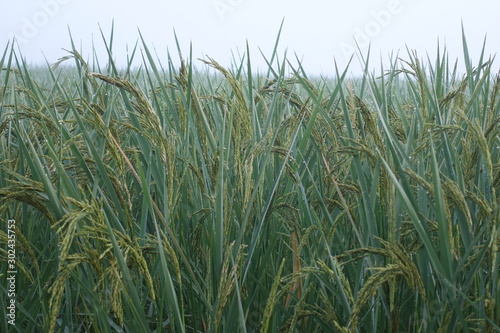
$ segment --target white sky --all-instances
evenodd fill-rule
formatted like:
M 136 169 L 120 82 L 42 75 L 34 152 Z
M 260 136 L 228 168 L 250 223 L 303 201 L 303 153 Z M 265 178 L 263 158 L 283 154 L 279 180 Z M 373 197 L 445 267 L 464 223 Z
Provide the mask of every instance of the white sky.
M 131 48 L 139 37 L 137 27 L 141 30 L 148 47 L 155 48 L 162 59 L 166 60 L 167 47 L 173 57 L 177 58 L 173 29 L 176 31 L 184 56 L 188 56 L 190 41 L 193 46 L 193 59 L 208 55 L 224 65 L 230 65 L 232 50 L 235 54 L 244 52 L 248 41 L 254 66 L 265 70 L 265 64 L 259 51 L 259 47 L 266 57 L 270 57 L 280 24 L 284 17 L 284 25 L 279 50 L 280 57 L 287 48 L 289 60 L 296 65 L 295 54 L 300 57 L 307 72 L 317 74 L 331 74 L 335 72 L 334 58 L 342 70 L 345 66 L 351 51 L 355 49 L 354 36 L 365 53 L 371 43 L 371 69 L 379 66 L 380 59 L 387 59 L 390 53 L 399 51 L 401 56 L 407 55 L 406 46 L 417 51 L 422 58 L 428 53 L 434 60 L 438 41 L 447 47 L 451 60 L 462 59 L 461 24 L 463 20 L 471 57 L 477 61 L 485 35 L 487 35 L 487 55 L 493 55 L 500 50 L 500 1 L 494 0 L 371 0 L 337 1 L 315 0 L 306 1 L 290 0 L 176 0 L 145 0 L 141 1 L 117 0 L 0 0 L 0 51 L 2 53 L 9 39 L 15 34 L 23 55 L 29 63 L 44 63 L 42 52 L 51 64 L 67 54 L 62 48 L 70 48 L 69 27 L 75 41 L 85 57 L 90 55 L 92 48 L 92 38 L 97 49 L 101 51 L 103 46 L 98 27 L 100 23 L 105 35 L 109 36 L 113 18 L 115 23 L 115 36 L 114 54 L 117 63 L 126 62 L 127 45 Z M 356 57 L 351 70 L 355 71 L 359 63 Z M 104 52 L 100 58 L 102 63 L 107 62 Z

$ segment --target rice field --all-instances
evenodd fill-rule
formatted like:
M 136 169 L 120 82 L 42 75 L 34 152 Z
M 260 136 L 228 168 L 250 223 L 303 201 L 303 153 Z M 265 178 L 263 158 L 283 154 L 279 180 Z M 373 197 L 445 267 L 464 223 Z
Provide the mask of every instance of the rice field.
M 74 45 L 60 62 L 42 67 L 30 66 L 12 44 L 0 53 L 0 290 L 2 294 L 0 332 L 500 332 L 500 200 L 500 76 L 492 71 L 493 59 L 484 53 L 473 62 L 464 37 L 465 73 L 461 73 L 445 51 L 425 60 L 409 50 L 407 60 L 392 59 L 381 75 L 375 75 L 367 56 L 364 75 L 353 79 L 347 69 L 334 68 L 331 78 L 308 76 L 306 69 L 278 55 L 277 48 L 266 59 L 269 68 L 260 73 L 252 68 L 252 60 L 244 56 L 227 69 L 211 58 L 197 59 L 178 47 L 176 54 L 156 55 L 142 38 L 128 56 L 129 67 L 115 66 L 110 40 L 105 40 L 110 58 L 85 60 Z M 9 282 L 13 244 L 15 248 L 15 326 L 9 321 Z M 131 66 L 138 58 L 142 66 Z

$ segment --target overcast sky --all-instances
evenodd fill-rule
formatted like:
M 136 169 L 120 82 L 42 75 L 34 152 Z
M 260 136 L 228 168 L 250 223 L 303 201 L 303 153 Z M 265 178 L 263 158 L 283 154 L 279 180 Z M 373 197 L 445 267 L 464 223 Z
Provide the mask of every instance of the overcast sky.
M 162 59 L 166 59 L 167 48 L 173 57 L 177 55 L 174 37 L 175 28 L 184 56 L 188 55 L 190 42 L 193 46 L 193 58 L 199 58 L 208 55 L 224 65 L 230 65 L 232 51 L 237 56 L 245 52 L 248 40 L 254 67 L 266 68 L 259 49 L 269 58 L 283 18 L 284 23 L 279 50 L 281 56 L 287 50 L 288 58 L 295 64 L 295 54 L 301 59 L 304 67 L 308 72 L 318 74 L 332 74 L 335 70 L 334 60 L 343 69 L 355 48 L 354 38 L 365 54 L 371 44 L 372 68 L 378 66 L 381 58 L 387 59 L 391 53 L 407 54 L 406 47 L 417 50 L 421 58 L 428 54 L 434 58 L 438 41 L 447 47 L 451 59 L 462 58 L 461 25 L 463 21 L 471 55 L 477 60 L 485 36 L 487 36 L 487 55 L 493 55 L 500 50 L 500 27 L 498 16 L 500 12 L 500 1 L 492 0 L 370 0 L 338 1 L 316 0 L 307 1 L 289 0 L 187 0 L 183 1 L 157 0 L 130 1 L 126 0 L 25 0 L 21 1 L 0 0 L 0 53 L 15 34 L 23 56 L 31 63 L 44 62 L 44 55 L 51 64 L 67 54 L 62 48 L 70 48 L 69 28 L 74 39 L 84 56 L 88 57 L 92 49 L 92 40 L 97 50 L 103 50 L 98 24 L 106 36 L 110 35 L 112 19 L 115 25 L 115 37 L 114 56 L 119 63 L 126 62 L 127 46 L 131 48 L 140 36 L 136 29 L 140 29 L 149 47 L 155 48 Z M 355 57 L 353 71 L 359 62 Z M 101 61 L 105 62 L 106 58 L 103 53 Z

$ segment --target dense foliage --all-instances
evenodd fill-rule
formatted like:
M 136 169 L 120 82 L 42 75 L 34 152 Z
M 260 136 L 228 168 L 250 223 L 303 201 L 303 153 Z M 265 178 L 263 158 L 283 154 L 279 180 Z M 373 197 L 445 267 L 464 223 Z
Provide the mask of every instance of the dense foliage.
M 500 331 L 499 189 L 500 185 L 500 79 L 491 72 L 492 60 L 482 57 L 473 65 L 464 39 L 465 74 L 459 74 L 444 52 L 425 64 L 411 51 L 406 62 L 395 58 L 381 77 L 370 73 L 368 59 L 364 76 L 351 79 L 347 69 L 327 78 L 309 77 L 301 66 L 277 61 L 276 50 L 268 60 L 268 73 L 254 73 L 248 57 L 226 69 L 209 57 L 202 61 L 188 57 L 175 66 L 169 54 L 157 60 L 144 42 L 128 56 L 131 62 L 142 55 L 143 66 L 116 69 L 111 55 L 103 68 L 96 59 L 86 62 L 73 46 L 68 57 L 52 67 L 32 68 L 11 45 L 0 56 L 0 210 L 1 294 L 5 294 L 7 263 L 7 219 L 15 219 L 17 228 L 16 327 L 6 323 L 6 297 L 2 297 L 0 331 L 37 332 L 488 332 Z

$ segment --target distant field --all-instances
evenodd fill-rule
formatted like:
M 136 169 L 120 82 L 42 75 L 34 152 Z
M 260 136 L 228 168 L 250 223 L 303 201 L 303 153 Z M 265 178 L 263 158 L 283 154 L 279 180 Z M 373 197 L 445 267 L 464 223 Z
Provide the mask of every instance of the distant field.
M 131 62 L 143 58 L 142 67 L 116 69 L 111 58 L 85 61 L 75 48 L 54 67 L 32 68 L 10 45 L 0 55 L 0 250 L 1 332 L 500 332 L 500 190 L 500 76 L 490 72 L 492 63 L 487 55 L 473 63 L 464 44 L 465 73 L 458 73 L 445 53 L 427 62 L 410 53 L 408 62 L 395 60 L 382 76 L 373 76 L 367 62 L 365 76 L 353 79 L 342 69 L 330 78 L 307 77 L 307 69 L 277 62 L 276 51 L 268 57 L 269 69 L 263 73 L 252 72 L 252 62 L 245 58 L 226 69 L 208 57 L 204 62 L 180 53 L 160 62 L 144 42 L 128 56 Z

